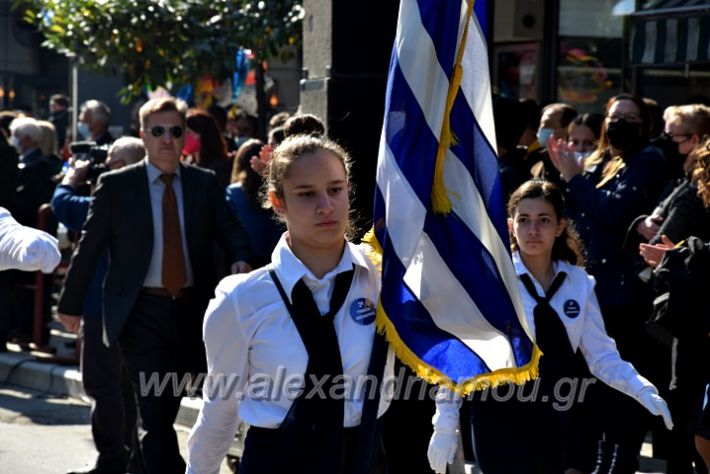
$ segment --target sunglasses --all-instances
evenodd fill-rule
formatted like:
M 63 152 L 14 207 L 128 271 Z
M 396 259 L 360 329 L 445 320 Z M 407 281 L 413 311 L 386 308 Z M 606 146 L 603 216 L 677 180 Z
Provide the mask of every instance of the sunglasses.
M 171 137 L 175 138 L 179 138 L 183 135 L 184 131 L 181 127 L 177 126 L 167 127 L 158 125 L 149 129 L 150 134 L 154 137 L 158 138 L 163 136 L 167 132 Z

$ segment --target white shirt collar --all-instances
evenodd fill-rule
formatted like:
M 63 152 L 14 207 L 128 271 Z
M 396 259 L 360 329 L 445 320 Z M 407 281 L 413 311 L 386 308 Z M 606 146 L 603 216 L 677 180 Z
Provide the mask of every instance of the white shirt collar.
M 151 163 L 147 157 L 145 159 L 147 175 L 150 183 L 153 183 L 157 181 L 163 173 L 161 170 Z M 181 178 L 180 171 L 181 167 L 179 164 L 176 169 L 174 174 L 179 178 Z
M 512 255 L 513 264 L 515 269 L 516 275 L 519 276 L 527 273 L 530 277 L 537 285 L 541 287 L 541 286 L 534 276 L 527 268 L 521 258 L 518 251 L 514 251 Z M 554 276 L 556 277 L 559 272 L 563 270 L 564 264 L 567 262 L 561 261 L 553 261 L 553 266 Z
M 339 274 L 353 269 L 353 264 L 368 269 L 368 263 L 366 258 L 352 243 L 346 242 L 341 259 L 335 268 L 319 279 L 303 264 L 293 252 L 287 241 L 288 232 L 284 232 L 272 254 L 272 263 L 282 286 L 287 295 L 291 298 L 293 288 L 299 280 L 303 279 L 311 291 L 315 291 L 320 288 L 329 284 Z

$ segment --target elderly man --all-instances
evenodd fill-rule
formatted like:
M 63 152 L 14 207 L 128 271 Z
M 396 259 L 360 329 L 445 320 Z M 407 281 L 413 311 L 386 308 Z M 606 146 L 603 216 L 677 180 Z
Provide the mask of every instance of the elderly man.
M 91 432 L 99 455 L 94 464 L 86 469 L 70 471 L 70 474 L 126 473 L 136 418 L 136 407 L 129 378 L 119 348 L 115 345 L 107 347 L 103 344 L 102 305 L 101 286 L 105 276 L 108 263 L 108 254 L 103 254 L 100 259 L 84 301 L 82 326 L 83 342 L 81 346 L 81 365 L 82 381 L 85 391 L 93 400 L 91 415 Z M 92 197 L 78 195 L 76 189 L 85 183 L 90 161 L 78 161 L 73 164 L 56 190 L 51 204 L 57 219 L 70 230 L 80 231 L 87 217 Z M 109 148 L 106 166 L 113 171 L 138 162 L 146 156 L 142 140 L 132 137 L 124 137 L 119 139 Z
M 229 210 L 215 175 L 209 171 L 180 163 L 184 143 L 186 104 L 171 97 L 149 100 L 140 110 L 141 134 L 147 153 L 146 160 L 103 175 L 99 180 L 78 247 L 74 255 L 58 305 L 58 316 L 68 329 L 78 329 L 86 291 L 99 258 L 107 249 L 109 254 L 107 275 L 103 287 L 103 321 L 104 341 L 109 345 L 119 343 L 139 404 L 141 457 L 146 474 L 184 472 L 185 464 L 179 452 L 176 434 L 173 427 L 182 395 L 180 385 L 168 384 L 163 391 L 157 385 L 147 386 L 148 379 L 173 380 L 178 384 L 194 374 L 205 370 L 205 356 L 201 336 L 202 318 L 217 281 L 212 255 L 212 243 L 216 238 L 230 259 L 234 273 L 250 271 L 248 240 L 243 228 Z
M 19 153 L 19 167 L 17 179 L 17 190 L 15 202 L 14 217 L 23 225 L 37 227 L 37 213 L 40 206 L 50 200 L 55 186 L 51 179 L 53 167 L 51 162 L 43 155 L 39 147 L 42 136 L 42 131 L 36 120 L 28 117 L 21 117 L 13 120 L 10 125 L 11 135 L 9 142 Z
M 97 100 L 90 100 L 82 104 L 79 117 L 78 130 L 83 139 L 96 142 L 97 145 L 106 145 L 112 143 L 114 140 L 107 130 L 110 122 L 110 110 L 108 106 Z

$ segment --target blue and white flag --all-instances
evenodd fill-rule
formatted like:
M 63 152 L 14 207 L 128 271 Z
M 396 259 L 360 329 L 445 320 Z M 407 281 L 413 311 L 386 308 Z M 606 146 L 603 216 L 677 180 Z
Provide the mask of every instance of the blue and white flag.
M 402 0 L 388 79 L 385 115 L 379 153 L 374 214 L 374 235 L 368 240 L 382 256 L 382 290 L 377 315 L 378 329 L 384 330 L 398 357 L 429 382 L 443 384 L 463 394 L 476 389 L 505 382 L 521 383 L 536 376 L 540 353 L 532 340 L 525 319 L 510 253 L 504 201 L 498 171 L 486 42 L 473 11 L 472 1 Z

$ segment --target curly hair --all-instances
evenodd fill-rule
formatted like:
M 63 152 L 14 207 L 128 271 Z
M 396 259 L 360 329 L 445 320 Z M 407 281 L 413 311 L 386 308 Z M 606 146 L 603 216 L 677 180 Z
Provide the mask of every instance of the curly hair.
M 562 192 L 554 183 L 541 179 L 533 179 L 524 183 L 512 193 L 508 203 L 508 217 L 513 218 L 521 201 L 525 199 L 532 199 L 541 198 L 551 204 L 554 209 L 558 221 L 565 217 L 565 200 Z M 568 220 L 560 236 L 555 239 L 552 250 L 552 260 L 556 261 L 561 260 L 566 261 L 572 265 L 583 266 L 584 260 L 582 243 L 571 222 Z M 519 245 L 512 230 L 510 232 L 511 250 L 519 251 Z
M 710 139 L 706 139 L 705 142 L 695 148 L 691 153 L 691 155 L 695 155 L 695 168 L 692 177 L 693 181 L 697 186 L 697 193 L 706 208 L 710 208 Z

